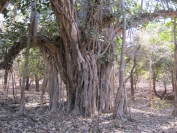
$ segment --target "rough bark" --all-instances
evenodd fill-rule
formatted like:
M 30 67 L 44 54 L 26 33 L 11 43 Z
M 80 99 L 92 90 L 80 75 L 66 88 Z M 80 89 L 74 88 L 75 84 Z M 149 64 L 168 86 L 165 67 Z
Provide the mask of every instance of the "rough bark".
M 55 47 L 55 44 L 49 43 L 49 41 L 47 37 L 41 36 L 41 41 L 37 43 L 42 53 L 44 60 L 46 64 L 45 64 L 47 68 L 47 72 L 49 72 L 45 75 L 48 77 L 45 77 L 43 83 L 42 88 L 41 99 L 41 103 L 42 105 L 43 94 L 45 93 L 46 85 L 48 90 L 49 96 L 49 109 L 52 111 L 57 111 L 58 107 L 59 91 L 58 73 L 58 60 L 55 58 L 59 58 L 58 57 L 57 47 Z
M 100 72 L 100 77 L 99 75 L 100 83 L 99 81 L 100 85 L 100 109 L 101 111 L 99 112 L 109 112 L 113 110 L 114 106 L 114 91 L 112 86 L 111 85 L 111 81 L 112 71 L 113 69 L 111 64 L 109 63 L 105 64 L 104 66 L 102 65 Z
M 52 6 L 53 9 L 59 24 L 61 35 L 62 43 L 62 47 L 60 43 L 60 46 L 65 50 L 61 52 L 66 56 L 59 54 L 59 63 L 61 62 L 62 69 L 60 72 L 62 78 L 66 85 L 67 95 L 67 111 L 76 114 L 80 113 L 85 115 L 89 115 L 98 114 L 98 111 L 102 112 L 106 112 L 110 111 L 113 107 L 111 93 L 110 79 L 111 75 L 111 68 L 112 70 L 111 62 L 109 65 L 109 61 L 113 61 L 113 56 L 106 55 L 106 52 L 110 53 L 114 53 L 112 31 L 115 32 L 113 27 L 105 29 L 105 23 L 109 26 L 112 19 L 111 16 L 106 19 L 102 15 L 103 8 L 99 8 L 99 10 L 91 6 L 89 7 L 92 12 L 87 13 L 80 11 L 88 16 L 82 18 L 86 20 L 85 29 L 86 30 L 88 26 L 88 32 L 82 32 L 82 24 L 79 28 L 76 12 L 71 1 L 51 0 Z M 98 38 L 99 33 L 103 34 L 108 41 L 101 42 Z M 90 35 L 94 32 L 98 34 Z M 105 61 L 102 65 L 101 60 Z M 99 4 L 96 1 L 95 4 Z M 98 27 L 99 24 L 102 27 Z M 89 2 L 85 4 L 89 4 Z M 106 9 L 107 11 L 110 9 Z M 104 32 L 102 31 L 104 28 Z
M 49 76 L 48 83 L 49 99 L 49 109 L 52 111 L 56 111 L 58 108 L 59 90 L 58 75 L 58 71 L 56 66 L 53 61 L 52 61 L 50 65 L 48 63 L 49 67 L 48 65 L 49 71 Z

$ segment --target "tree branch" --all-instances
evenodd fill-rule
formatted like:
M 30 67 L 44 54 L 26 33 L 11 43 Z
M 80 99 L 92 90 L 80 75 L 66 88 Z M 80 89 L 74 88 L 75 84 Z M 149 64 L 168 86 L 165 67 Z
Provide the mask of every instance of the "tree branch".
M 0 14 L 4 9 L 10 2 L 10 0 L 0 0 Z
M 140 27 L 138 26 L 149 23 L 151 21 L 163 18 L 172 18 L 176 16 L 177 16 L 177 11 L 161 10 L 158 11 L 153 13 L 144 13 L 133 16 L 128 20 L 128 28 L 136 27 Z
M 3 61 L 1 62 L 0 63 L 0 69 L 8 69 L 8 70 L 12 67 L 13 63 L 13 60 L 17 57 L 21 50 L 23 50 L 26 46 L 26 39 L 23 40 L 19 42 L 14 42 L 14 45 L 9 49 L 7 54 L 4 57 Z M 37 36 L 37 45 L 33 45 L 32 47 L 44 47 L 44 46 L 52 52 L 55 53 L 56 51 L 56 47 L 52 45 L 54 43 L 50 41 L 50 39 L 45 36 L 41 35 L 43 34 L 38 33 Z M 56 41 L 55 39 L 54 41 Z
M 17 56 L 21 50 L 25 48 L 25 44 L 27 43 L 23 42 L 15 42 L 14 44 L 10 49 L 8 53 L 4 56 L 4 60 L 0 63 L 0 69 L 8 69 L 8 70 L 12 67 L 13 61 Z
M 152 13 L 142 13 L 134 15 L 128 19 L 127 20 L 127 29 L 129 29 L 134 27 L 136 27 L 134 28 L 139 27 L 150 22 L 151 21 L 163 18 L 172 18 L 176 16 L 177 16 L 177 11 L 165 10 L 159 10 L 159 11 Z M 117 22 L 114 27 L 115 27 L 114 30 L 115 32 L 114 37 L 118 36 L 117 35 L 117 34 L 121 34 L 123 29 L 122 24 L 124 22 Z

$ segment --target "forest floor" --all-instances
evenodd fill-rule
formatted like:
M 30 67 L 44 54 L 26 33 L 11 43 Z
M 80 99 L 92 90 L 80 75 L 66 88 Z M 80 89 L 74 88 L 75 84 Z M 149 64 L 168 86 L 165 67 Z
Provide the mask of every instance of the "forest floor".
M 40 105 L 40 92 L 34 92 L 34 88 L 29 91 L 26 91 L 26 113 L 27 114 L 23 115 L 18 112 L 19 108 L 20 87 L 15 88 L 16 100 L 15 102 L 13 97 L 11 89 L 9 89 L 9 95 L 6 99 L 4 90 L 0 86 L 0 133 L 61 133 L 73 133 L 77 132 L 82 133 L 92 132 L 97 133 L 97 132 L 106 133 L 163 133 L 177 133 L 177 118 L 173 117 L 171 114 L 173 107 L 172 101 L 160 100 L 153 95 L 150 101 L 151 94 L 148 89 L 142 86 L 137 88 L 135 92 L 135 101 L 134 103 L 129 100 L 129 107 L 133 121 L 123 120 L 114 120 L 111 113 L 109 114 L 103 114 L 98 117 L 91 117 L 93 118 L 79 116 L 69 115 L 59 112 L 61 111 L 51 113 L 48 108 L 48 97 L 46 92 L 44 97 L 46 102 L 41 108 Z

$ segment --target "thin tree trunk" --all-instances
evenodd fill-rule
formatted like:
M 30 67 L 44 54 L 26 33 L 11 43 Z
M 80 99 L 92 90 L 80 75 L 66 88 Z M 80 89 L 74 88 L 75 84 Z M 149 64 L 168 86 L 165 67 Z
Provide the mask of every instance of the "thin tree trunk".
M 19 78 L 19 86 L 22 86 L 22 78 Z
M 172 82 L 171 80 L 172 84 L 173 91 L 174 93 L 175 88 L 174 75 L 174 70 L 171 71 L 171 76 Z
M 121 0 L 121 5 L 123 13 L 123 24 L 122 41 L 121 57 L 120 61 L 119 76 L 119 86 L 116 97 L 115 102 L 115 107 L 113 113 L 113 117 L 116 118 L 121 119 L 126 118 L 130 119 L 130 115 L 127 106 L 127 96 L 125 86 L 125 78 L 124 74 L 125 68 L 125 58 L 124 60 L 126 49 L 126 15 L 124 5 L 124 0 Z
M 131 98 L 133 102 L 134 100 L 134 70 L 136 66 L 136 55 L 134 55 L 133 66 L 131 70 L 130 76 L 131 90 Z
M 131 86 L 131 100 L 134 101 L 135 100 L 134 97 L 134 81 L 133 72 L 131 72 L 131 76 L 130 80 Z
M 172 113 L 174 116 L 177 116 L 177 46 L 176 31 L 176 16 L 174 19 L 174 44 L 175 48 L 174 53 L 174 84 L 175 82 L 174 86 L 175 90 L 174 88 L 174 109 Z
M 164 83 L 164 91 L 161 96 L 163 98 L 161 98 L 162 100 L 167 92 L 167 85 L 165 81 Z
M 14 101 L 16 101 L 15 96 L 15 88 L 16 85 L 15 81 L 16 83 L 15 78 L 15 72 L 12 72 L 12 88 Z
M 43 98 L 47 87 L 48 79 L 47 77 L 44 77 L 42 84 L 41 91 L 40 103 L 40 107 L 42 107 L 43 103 Z
M 32 0 L 31 13 L 30 20 L 29 35 L 27 41 L 27 45 L 25 57 L 25 62 L 22 75 L 23 75 L 23 77 L 21 89 L 21 93 L 20 108 L 20 113 L 24 114 L 25 112 L 25 82 L 27 75 L 28 60 L 30 47 L 31 40 L 33 37 L 33 42 L 35 42 L 35 41 L 34 37 L 35 39 L 37 32 L 37 19 L 36 4 L 36 0 L 34 0 L 33 2 Z
M 141 0 L 141 6 L 140 11 L 142 14 L 143 10 L 143 0 Z
M 29 91 L 29 87 L 30 85 L 29 81 L 29 77 L 26 77 L 26 83 L 25 90 L 28 91 Z
M 150 98 L 150 102 L 152 105 L 152 100 L 151 102 L 152 96 L 152 62 L 151 57 L 150 55 L 149 68 L 149 84 Z
M 134 52 L 133 66 L 132 67 L 130 75 L 131 91 L 131 97 L 132 101 L 136 100 L 134 98 L 134 91 L 136 88 L 136 82 L 134 76 L 135 78 L 134 73 L 135 73 L 134 70 L 136 68 L 137 62 L 136 64 L 136 59 L 137 53 L 140 48 L 140 45 Z
M 162 97 L 157 93 L 156 88 L 156 80 L 158 73 L 159 72 L 155 73 L 154 71 L 156 70 L 152 70 L 153 72 L 152 71 L 153 74 L 152 79 L 153 85 L 152 89 L 153 88 L 155 94 L 158 98 L 162 99 Z
M 5 92 L 6 96 L 7 99 L 8 96 L 8 76 L 9 70 L 7 69 L 5 69 L 4 80 L 3 88 Z
M 26 49 L 25 60 L 25 64 L 23 70 L 23 77 L 22 82 L 21 93 L 20 108 L 20 113 L 24 114 L 25 112 L 25 92 L 26 84 L 25 84 L 27 72 L 28 61 L 30 46 L 30 37 L 28 37 L 27 48 Z
M 40 104 L 41 108 L 43 104 L 43 97 L 45 93 L 47 87 L 48 79 L 47 77 L 44 77 L 43 82 L 41 87 L 41 91 Z
M 39 92 L 39 79 L 38 75 L 35 75 L 35 83 L 36 87 L 35 91 L 38 92 Z

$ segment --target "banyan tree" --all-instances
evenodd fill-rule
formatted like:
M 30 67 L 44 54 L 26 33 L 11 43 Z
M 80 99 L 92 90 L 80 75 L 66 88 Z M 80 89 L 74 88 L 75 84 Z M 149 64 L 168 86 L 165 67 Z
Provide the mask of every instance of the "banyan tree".
M 121 35 L 123 28 L 122 12 L 125 11 L 122 5 L 123 1 L 115 0 L 59 0 L 41 1 L 48 4 L 43 5 L 51 6 L 56 20 L 58 24 L 58 35 L 54 37 L 53 36 L 45 35 L 41 32 L 37 32 L 37 19 L 41 15 L 36 16 L 39 9 L 36 9 L 36 1 L 34 0 L 30 5 L 32 6 L 30 26 L 27 37 L 14 43 L 12 47 L 4 57 L 4 59 L 0 64 L 1 69 L 8 69 L 12 66 L 13 60 L 17 55 L 28 43 L 30 47 L 39 47 L 45 61 L 48 73 L 48 85 L 47 85 L 49 92 L 49 108 L 53 111 L 58 110 L 58 103 L 60 88 L 59 90 L 58 74 L 66 86 L 67 98 L 67 105 L 66 109 L 68 113 L 81 114 L 87 116 L 94 115 L 100 113 L 115 111 L 118 118 L 128 115 L 126 101 L 126 92 L 116 96 L 119 105 L 115 105 L 115 91 L 111 83 L 111 78 L 115 56 L 116 44 L 118 35 Z M 170 11 L 162 10 L 152 13 L 142 12 L 142 8 L 139 14 L 132 15 L 128 14 L 127 23 L 124 28 L 129 28 L 138 26 L 148 22 L 153 19 L 157 19 L 161 17 L 172 17 L 176 15 L 176 11 Z M 5 7 L 2 5 L 0 9 Z M 122 92 L 121 90 L 116 92 Z M 38 5 L 40 4 L 37 0 Z

